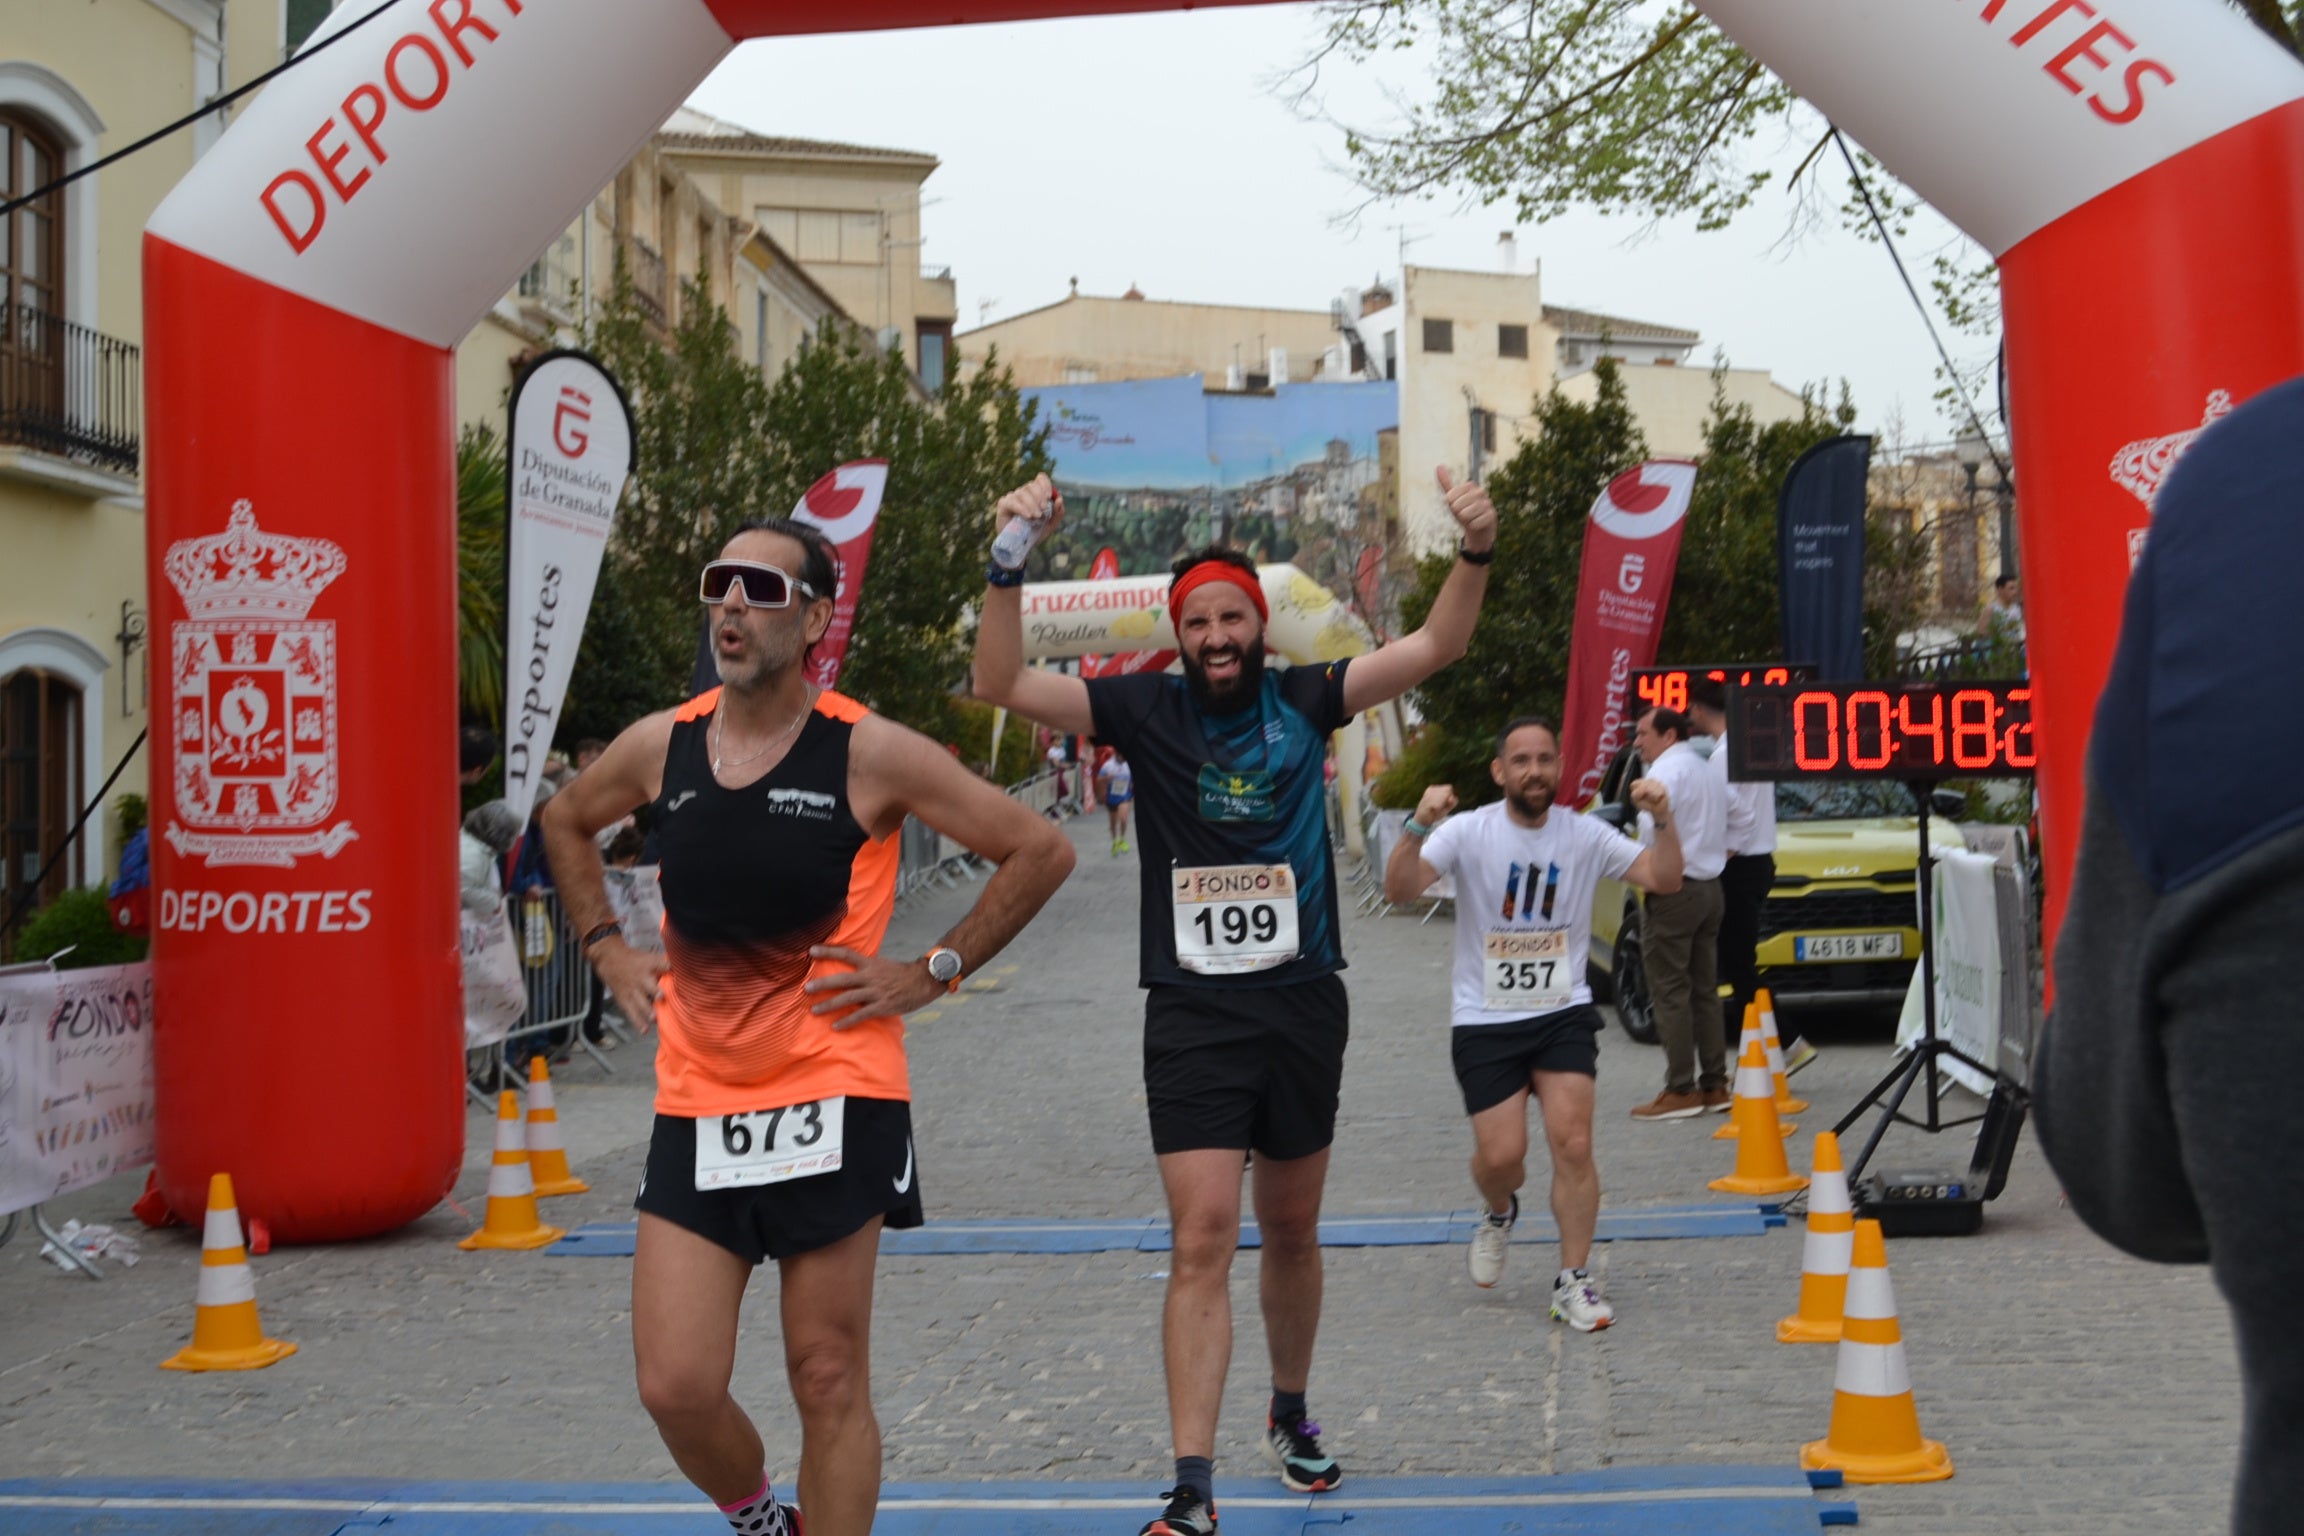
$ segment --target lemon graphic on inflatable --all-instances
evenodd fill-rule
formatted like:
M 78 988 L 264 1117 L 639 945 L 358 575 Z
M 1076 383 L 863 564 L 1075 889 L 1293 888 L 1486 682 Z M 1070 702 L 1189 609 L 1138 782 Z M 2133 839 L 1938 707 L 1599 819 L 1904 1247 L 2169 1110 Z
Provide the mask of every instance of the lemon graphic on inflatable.
M 1150 611 L 1140 610 L 1135 612 L 1123 614 L 1112 620 L 1110 631 L 1115 638 L 1138 639 L 1149 637 L 1157 626 L 1156 616 Z
M 1331 591 L 1298 571 L 1289 577 L 1288 599 L 1291 604 L 1306 614 L 1316 613 L 1334 606 L 1337 600 Z

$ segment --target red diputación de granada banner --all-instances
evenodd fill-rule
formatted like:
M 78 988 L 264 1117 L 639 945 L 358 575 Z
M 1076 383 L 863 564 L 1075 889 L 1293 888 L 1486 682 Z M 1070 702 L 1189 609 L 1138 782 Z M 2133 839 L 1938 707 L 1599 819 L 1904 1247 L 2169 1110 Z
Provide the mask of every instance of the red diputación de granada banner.
M 1698 467 L 1687 460 L 1651 460 L 1619 475 L 1602 489 L 1587 520 L 1561 730 L 1563 800 L 1580 807 L 1596 792 L 1610 761 L 1628 737 L 1623 705 L 1631 671 L 1654 663 L 1675 568 L 1683 523 Z
M 417 6 L 346 0 L 313 40 L 376 21 L 266 86 L 152 216 L 144 249 L 148 579 L 156 649 L 185 675 L 152 748 L 152 816 L 206 845 L 190 853 L 156 837 L 154 962 L 159 1173 L 178 1214 L 200 1211 L 210 1170 L 232 1170 L 243 1210 L 291 1242 L 382 1232 L 424 1212 L 453 1184 L 463 1137 L 454 844 L 439 832 L 455 815 L 454 357 L 456 343 L 739 38 L 1173 7 L 1179 0 L 867 0 L 830 8 L 763 0 L 473 0 Z M 2153 475 L 2222 390 L 2237 403 L 2304 364 L 2304 68 L 2221 0 L 1698 0 L 1705 13 L 2001 259 L 2053 925 L 2077 831 L 2085 741 Z M 253 1093 L 245 1062 L 300 1059 L 320 1005 L 336 1035 L 365 1042 L 359 1095 Z M 295 695 L 296 774 L 224 777 L 255 717 L 240 675 L 270 703 Z M 293 578 L 231 571 L 234 558 L 289 553 Z M 164 563 L 179 544 L 195 559 L 182 602 Z M 180 760 L 207 774 L 177 793 Z M 191 805 L 223 827 L 185 824 Z
M 806 661 L 810 682 L 821 688 L 836 688 L 853 633 L 855 615 L 888 475 L 887 461 L 874 459 L 844 463 L 811 485 L 793 512 L 794 520 L 818 527 L 835 547 L 837 578 L 834 613 L 829 627 Z

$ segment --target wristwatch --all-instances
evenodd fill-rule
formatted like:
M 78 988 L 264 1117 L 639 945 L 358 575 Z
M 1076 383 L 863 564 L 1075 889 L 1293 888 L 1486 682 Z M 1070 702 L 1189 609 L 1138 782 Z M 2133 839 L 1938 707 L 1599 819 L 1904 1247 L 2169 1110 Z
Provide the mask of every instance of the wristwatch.
M 948 993 L 957 992 L 961 983 L 964 964 L 962 956 L 953 948 L 939 946 L 924 956 L 931 979 L 943 984 Z

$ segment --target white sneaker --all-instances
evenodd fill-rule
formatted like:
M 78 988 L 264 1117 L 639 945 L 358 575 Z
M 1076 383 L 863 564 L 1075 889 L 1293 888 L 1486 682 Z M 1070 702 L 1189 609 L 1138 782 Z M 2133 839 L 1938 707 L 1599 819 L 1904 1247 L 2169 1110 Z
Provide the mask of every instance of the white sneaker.
M 1615 1321 L 1615 1311 L 1585 1270 L 1562 1271 L 1551 1292 L 1550 1317 L 1564 1322 L 1577 1331 L 1588 1332 L 1604 1330 Z
M 1469 1253 L 1470 1276 L 1477 1287 L 1490 1288 L 1497 1284 L 1504 1270 L 1510 1233 L 1516 1223 L 1519 1212 L 1519 1202 L 1515 1193 L 1509 1214 L 1499 1218 L 1491 1209 L 1485 1211 L 1472 1236 Z

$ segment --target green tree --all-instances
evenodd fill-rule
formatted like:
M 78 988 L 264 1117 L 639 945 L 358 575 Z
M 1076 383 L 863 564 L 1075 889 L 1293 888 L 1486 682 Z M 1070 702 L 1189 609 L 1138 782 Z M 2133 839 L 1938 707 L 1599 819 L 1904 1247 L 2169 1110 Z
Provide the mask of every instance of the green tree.
M 1540 223 L 1576 207 L 1646 218 L 1692 216 L 1700 229 L 1721 228 L 1746 211 L 1777 176 L 1770 161 L 1779 142 L 1812 144 L 1787 180 L 1796 186 L 1819 165 L 1828 178 L 1841 163 L 1827 123 L 1692 5 L 1651 0 L 1333 0 L 1321 11 L 1327 36 L 1296 74 L 1298 99 L 1309 103 L 1324 65 L 1422 49 L 1432 58 L 1430 89 L 1419 99 L 1401 98 L 1397 123 L 1344 127 L 1346 154 L 1362 187 L 1376 200 L 1466 194 L 1484 205 L 1509 204 L 1522 222 Z M 1935 296 L 1954 325 L 1980 337 L 1998 329 L 1997 269 L 1981 249 L 1964 244 L 1933 258 Z M 2279 44 L 2304 58 L 2304 0 L 2229 0 Z M 1919 203 L 1866 155 L 1853 155 L 1888 225 L 1901 235 Z M 1831 191 L 1819 184 L 1792 207 L 1805 219 L 1818 201 L 1838 201 L 1840 218 L 1867 239 L 1874 235 L 1871 218 L 1852 172 Z
M 459 435 L 456 459 L 456 502 L 458 547 L 459 703 L 462 713 L 500 729 L 503 713 L 506 502 L 504 445 L 489 424 L 467 424 Z
M 1426 783 L 1448 781 L 1469 805 L 1496 797 L 1487 772 L 1494 730 L 1509 716 L 1531 712 L 1558 721 L 1563 710 L 1586 524 L 1594 500 L 1608 480 L 1647 456 L 1646 444 L 1628 408 L 1619 366 L 1603 359 L 1593 405 L 1572 404 L 1556 391 L 1536 408 L 1543 435 L 1525 445 L 1486 482 L 1499 514 L 1498 551 L 1483 612 L 1466 658 L 1422 685 L 1415 698 L 1427 721 L 1424 738 L 1379 782 L 1375 801 L 1387 806 L 1411 806 Z M 1674 662 L 1778 659 L 1781 653 L 1776 527 L 1779 487 L 1800 454 L 1845 430 L 1856 412 L 1845 394 L 1829 409 L 1807 396 L 1800 418 L 1762 426 L 1717 388 L 1706 426 L 1706 446 L 1685 524 L 1658 654 Z M 1885 677 L 1905 612 L 1887 602 L 1868 608 L 1867 647 Z M 1415 591 L 1402 603 L 1405 622 L 1421 623 L 1453 562 L 1443 555 L 1420 563 Z M 1879 538 L 1882 560 L 1910 560 L 1911 551 Z
M 829 322 L 772 384 L 741 357 L 733 330 L 700 281 L 682 284 L 681 323 L 660 341 L 619 258 L 608 299 L 586 331 L 586 342 L 625 386 L 634 419 L 634 468 L 580 653 L 560 736 L 611 735 L 632 720 L 686 696 L 702 627 L 695 573 L 746 519 L 787 515 L 814 481 L 843 461 L 885 458 L 891 470 L 840 687 L 871 707 L 944 740 L 954 740 L 953 693 L 964 678 L 971 637 L 961 621 L 980 585 L 990 508 L 1001 492 L 1051 466 L 1044 437 L 1006 370 L 992 365 L 923 399 L 902 359 Z
M 1646 443 L 1628 405 L 1618 363 L 1605 357 L 1597 366 L 1598 390 L 1592 405 L 1569 401 L 1556 389 L 1535 407 L 1541 432 L 1488 477 L 1486 485 L 1499 513 L 1498 538 L 1485 603 L 1466 656 L 1419 687 L 1415 701 L 1426 718 L 1425 737 L 1380 783 L 1375 799 L 1381 805 L 1412 805 L 1425 783 L 1447 781 L 1472 805 L 1495 796 L 1485 768 L 1492 755 L 1492 732 L 1511 714 L 1535 713 L 1558 719 L 1563 699 L 1585 524 L 1595 496 L 1609 479 L 1647 456 Z M 1414 629 L 1426 618 L 1453 563 L 1452 553 L 1420 561 L 1414 587 L 1402 601 L 1403 628 Z

